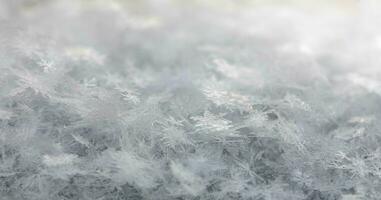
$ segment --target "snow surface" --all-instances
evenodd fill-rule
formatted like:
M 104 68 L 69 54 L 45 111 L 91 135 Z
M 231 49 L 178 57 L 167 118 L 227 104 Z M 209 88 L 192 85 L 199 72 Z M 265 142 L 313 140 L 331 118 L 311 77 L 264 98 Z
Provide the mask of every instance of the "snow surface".
M 0 0 L 0 200 L 137 200 L 141 199 L 164 200 L 350 200 L 355 199 L 378 200 L 381 196 L 381 15 L 378 11 L 381 7 L 377 1 L 368 0 L 323 6 L 325 1 L 311 1 L 276 4 L 256 3 L 248 1 L 176 1 L 144 0 L 140 1 L 34 0 Z

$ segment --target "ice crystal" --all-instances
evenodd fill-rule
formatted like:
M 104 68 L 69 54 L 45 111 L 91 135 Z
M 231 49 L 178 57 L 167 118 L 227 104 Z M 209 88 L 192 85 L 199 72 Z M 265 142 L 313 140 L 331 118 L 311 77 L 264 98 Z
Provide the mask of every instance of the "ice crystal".
M 205 1 L 133 0 L 0 0 L 0 200 L 181 200 L 379 200 L 381 196 L 381 91 L 380 4 L 375 0 L 351 1 L 318 1 L 286 0 L 280 4 L 275 1 L 251 1 L 209 0 Z

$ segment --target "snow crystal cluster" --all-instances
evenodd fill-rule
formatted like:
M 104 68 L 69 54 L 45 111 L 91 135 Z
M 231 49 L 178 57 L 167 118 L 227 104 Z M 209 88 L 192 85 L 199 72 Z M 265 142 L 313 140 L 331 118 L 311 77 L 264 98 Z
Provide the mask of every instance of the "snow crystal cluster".
M 348 1 L 338 5 L 323 6 L 323 1 L 307 1 L 311 3 L 268 4 L 257 1 L 236 1 L 114 0 L 0 0 L 0 200 L 345 200 L 376 200 L 381 198 L 381 17 L 377 0 Z

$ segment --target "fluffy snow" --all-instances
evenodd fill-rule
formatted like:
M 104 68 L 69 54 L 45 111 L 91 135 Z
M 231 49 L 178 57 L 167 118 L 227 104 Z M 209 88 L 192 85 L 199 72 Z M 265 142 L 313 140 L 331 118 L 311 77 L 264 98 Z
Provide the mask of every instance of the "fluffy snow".
M 246 1 L 215 0 L 201 1 L 153 0 L 0 0 L 0 200 L 138 200 L 142 199 L 163 200 L 350 200 L 355 199 L 378 200 L 381 196 L 381 51 L 380 45 L 381 25 L 380 3 L 373 0 L 354 1 L 326 0 L 306 1 Z

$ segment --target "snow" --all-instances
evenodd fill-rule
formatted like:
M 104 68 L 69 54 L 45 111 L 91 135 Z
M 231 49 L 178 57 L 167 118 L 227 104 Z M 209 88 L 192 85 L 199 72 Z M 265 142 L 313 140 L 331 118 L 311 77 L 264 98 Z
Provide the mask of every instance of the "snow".
M 213 0 L 203 1 L 133 0 L 11 0 L 0 0 L 0 200 L 109 200 L 114 199 L 197 200 L 347 200 L 356 199 L 379 200 L 381 195 L 381 59 L 380 55 L 381 15 L 378 11 L 381 5 L 374 0 L 354 1 L 310 1 L 286 0 L 281 2 Z

